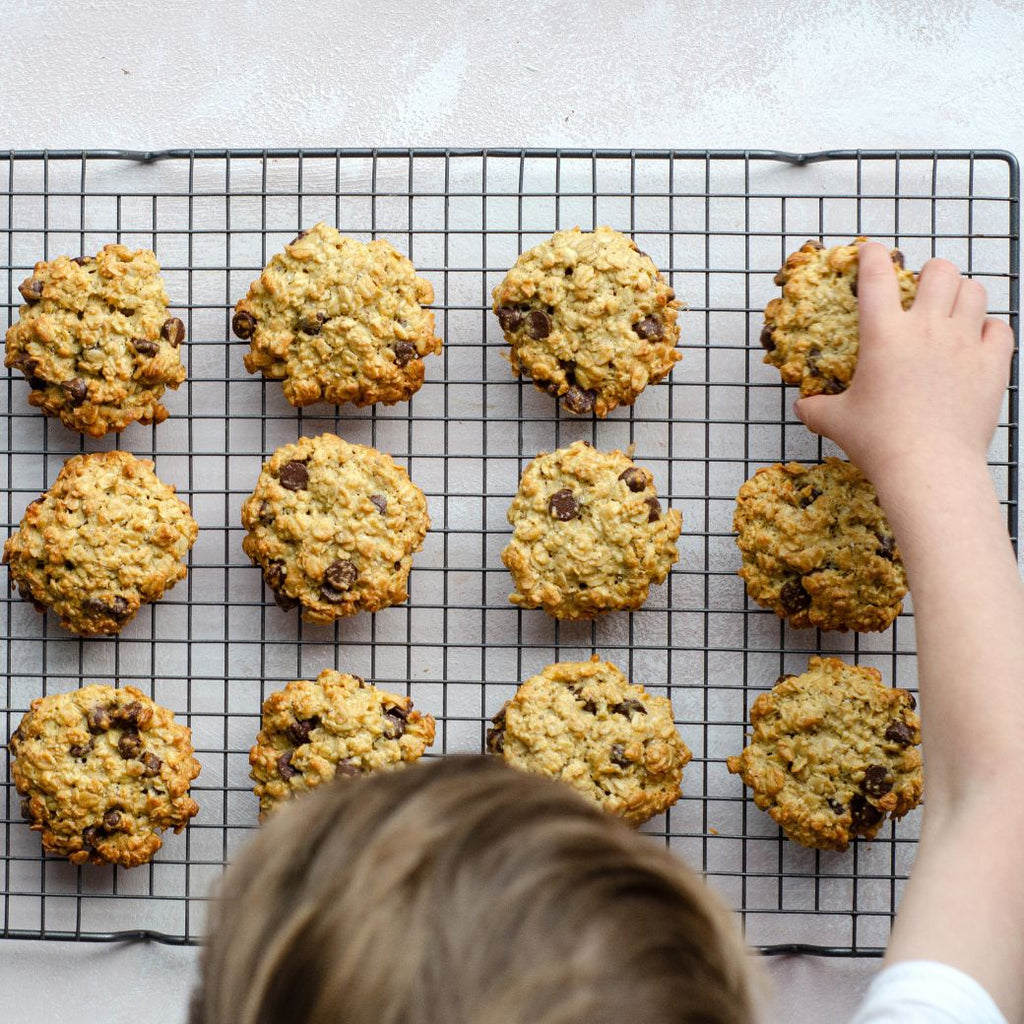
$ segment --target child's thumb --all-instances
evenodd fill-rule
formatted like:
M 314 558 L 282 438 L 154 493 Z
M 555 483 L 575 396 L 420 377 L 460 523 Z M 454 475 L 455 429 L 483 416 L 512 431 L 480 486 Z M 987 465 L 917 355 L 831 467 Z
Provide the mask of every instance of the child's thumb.
M 812 433 L 831 437 L 830 429 L 836 410 L 835 396 L 816 395 L 801 398 L 795 402 L 793 409 L 794 413 Z

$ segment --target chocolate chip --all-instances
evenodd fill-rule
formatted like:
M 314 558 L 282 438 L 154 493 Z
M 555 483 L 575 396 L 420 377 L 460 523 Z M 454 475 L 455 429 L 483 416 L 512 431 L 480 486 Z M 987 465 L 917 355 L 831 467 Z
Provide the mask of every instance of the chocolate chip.
M 240 311 L 235 313 L 232 319 L 232 330 L 236 336 L 242 339 L 248 339 L 252 337 L 256 330 L 257 326 L 256 318 L 250 313 L 246 311 Z
M 869 795 L 878 798 L 882 797 L 893 788 L 893 781 L 889 779 L 887 769 L 881 765 L 869 765 L 865 771 L 864 778 L 861 785 L 864 792 Z
M 759 341 L 762 347 L 769 352 L 774 351 L 776 347 L 773 337 L 774 326 L 770 324 L 765 324 L 762 328 Z
M 264 499 L 260 503 L 258 510 L 258 518 L 261 523 L 268 524 L 273 522 L 276 518 L 273 511 L 273 507 L 270 502 Z
M 295 237 L 290 244 L 294 245 L 296 243 L 305 237 L 309 234 L 311 229 L 301 229 Z
M 912 729 L 901 720 L 895 720 L 887 726 L 884 736 L 886 740 L 905 746 L 913 745 L 914 737 Z
M 142 338 L 132 339 L 132 344 L 138 354 L 150 357 L 156 355 L 159 349 L 159 344 L 155 341 Z
M 855 298 L 858 297 L 858 280 L 855 274 L 850 281 L 850 287 L 852 294 Z
M 789 580 L 782 588 L 780 594 L 780 601 L 784 610 L 788 614 L 795 614 L 808 608 L 811 602 L 811 598 L 799 580 Z
M 507 702 L 492 718 L 492 727 L 487 730 L 485 741 L 487 751 L 493 754 L 498 754 L 502 752 L 504 747 L 504 736 L 506 725 Z
M 125 307 L 119 310 L 124 317 L 130 317 L 135 311 L 132 309 Z
M 143 777 L 154 777 L 160 774 L 162 766 L 162 760 L 151 752 L 146 752 L 142 754 L 141 760 L 144 766 Z
M 114 722 L 120 724 L 133 728 L 139 725 L 143 712 L 143 705 L 138 701 L 133 701 L 122 707 L 116 707 L 112 709 L 111 716 Z
M 634 713 L 647 714 L 647 709 L 637 700 L 632 698 L 628 698 L 620 703 L 610 705 L 609 710 L 614 714 L 621 714 L 628 718 Z
M 273 591 L 274 600 L 278 607 L 285 611 L 290 611 L 299 605 L 299 600 L 288 595 L 283 591 Z
M 891 562 L 895 560 L 895 541 L 893 535 L 884 535 L 879 537 L 880 543 L 876 550 L 877 555 Z
M 72 745 L 69 749 L 69 753 L 71 757 L 78 759 L 86 758 L 93 747 L 91 742 L 87 744 L 80 744 Z
M 312 729 L 316 727 L 320 724 L 320 717 L 314 716 L 308 719 L 297 719 L 289 726 L 288 733 L 293 742 L 297 746 L 307 743 Z
M 649 509 L 648 518 L 649 523 L 657 521 L 660 517 L 661 513 L 661 508 L 660 503 L 656 497 L 652 496 L 648 496 L 645 501 Z
M 48 382 L 44 378 L 33 375 L 28 377 L 27 382 L 30 388 L 35 391 L 44 390 L 47 386 Z
M 88 614 L 99 617 L 110 617 L 120 624 L 130 616 L 130 607 L 127 601 L 121 596 L 116 596 L 111 599 L 91 598 L 83 602 L 83 610 Z
M 583 389 L 573 383 L 569 388 L 564 397 L 564 407 L 569 411 L 576 414 L 583 414 L 593 410 L 597 395 L 596 391 L 591 389 Z
M 894 249 L 890 254 L 893 263 L 901 269 L 905 267 L 905 261 L 904 254 L 898 249 Z
M 884 813 L 873 805 L 863 796 L 856 793 L 852 798 L 850 804 L 851 815 L 854 826 L 866 829 L 870 829 L 879 823 L 884 818 Z
M 810 246 L 814 250 L 819 251 L 825 248 L 821 241 L 814 239 L 808 239 L 805 243 L 805 247 Z
M 175 317 L 167 319 L 161 329 L 161 336 L 175 347 L 179 347 L 185 339 L 185 327 L 183 322 L 180 318 Z
M 522 312 L 514 307 L 506 306 L 498 307 L 496 314 L 503 332 L 512 332 L 518 329 L 521 325 L 523 318 Z
M 301 773 L 290 765 L 294 752 L 293 750 L 287 750 L 279 756 L 277 760 L 277 769 L 282 779 L 286 781 Z
M 103 816 L 103 828 L 110 831 L 116 830 L 119 826 L 121 822 L 121 811 L 112 809 L 105 812 Z
M 95 826 L 90 826 L 83 830 L 82 835 L 83 842 L 89 846 L 95 848 L 104 837 L 101 827 Z
M 826 378 L 823 387 L 823 393 L 831 395 L 840 394 L 846 389 L 846 385 L 834 378 Z
M 842 803 L 831 798 L 826 798 L 829 806 L 836 815 L 843 815 L 846 809 Z
M 811 376 L 818 377 L 822 376 L 821 372 L 818 367 L 818 363 L 821 355 L 821 349 L 815 346 L 809 349 L 806 359 L 806 364 L 808 372 Z
M 629 767 L 632 763 L 625 755 L 624 745 L 620 744 L 612 744 L 610 758 L 612 763 L 620 767 Z
M 313 315 L 309 315 L 302 318 L 299 322 L 299 330 L 308 335 L 314 336 L 319 334 L 323 324 L 327 317 L 321 311 Z
M 533 310 L 527 314 L 525 330 L 528 336 L 535 340 L 541 340 L 549 336 L 551 328 L 551 324 L 549 316 L 545 312 L 538 310 Z
M 409 341 L 401 340 L 396 342 L 394 348 L 396 365 L 403 367 L 419 356 L 415 346 Z
M 633 331 L 642 339 L 649 341 L 663 338 L 663 325 L 660 319 L 654 315 L 648 315 L 632 326 Z
M 126 732 L 119 738 L 117 746 L 119 752 L 124 759 L 128 759 L 137 758 L 141 754 L 142 748 L 141 738 L 137 732 Z
M 409 712 L 400 706 L 392 706 L 384 709 L 384 736 L 388 739 L 398 739 L 406 732 L 406 722 L 408 718 Z
M 358 569 L 351 560 L 337 560 L 328 567 L 324 574 L 321 592 L 322 598 L 331 603 L 340 603 L 344 598 L 345 593 L 350 590 L 358 578 L 359 574 Z
M 126 599 L 120 596 L 115 596 L 112 600 L 109 607 L 109 614 L 118 622 L 124 622 L 130 615 L 130 607 Z
M 309 478 L 307 467 L 302 461 L 293 460 L 286 463 L 279 472 L 279 482 L 286 490 L 297 491 L 304 489 L 308 486 Z
M 647 480 L 646 476 L 642 470 L 635 466 L 626 469 L 619 475 L 618 479 L 625 482 L 630 491 L 635 492 L 640 492 L 646 489 L 647 485 Z
M 370 496 L 369 500 L 371 502 L 381 515 L 386 515 L 387 507 L 387 497 L 381 494 L 375 494 Z
M 790 673 L 785 673 L 778 676 L 773 685 L 778 685 L 789 679 L 796 678 L 794 674 Z
M 907 691 L 903 691 L 906 695 L 908 699 L 910 709 L 913 710 L 917 708 L 917 702 L 915 696 L 911 692 Z
M 822 493 L 818 488 L 811 487 L 808 493 L 800 495 L 799 501 L 800 507 L 805 509 L 815 502 Z
M 74 378 L 70 380 L 62 382 L 61 388 L 69 405 L 73 407 L 78 407 L 84 403 L 88 395 L 88 387 L 86 381 L 81 378 Z
M 87 721 L 87 727 L 91 733 L 96 734 L 109 730 L 111 726 L 111 717 L 108 708 L 100 705 L 94 705 L 87 713 L 86 717 Z
M 271 589 L 275 591 L 279 590 L 285 581 L 287 574 L 285 563 L 279 560 L 271 561 L 264 569 L 263 574 L 266 583 Z
M 353 758 L 341 758 L 336 765 L 336 775 L 352 777 L 362 774 L 361 770 Z
M 578 517 L 580 505 L 570 489 L 563 488 L 553 494 L 549 500 L 549 512 L 552 516 L 561 521 L 570 521 Z
M 92 258 L 83 256 L 74 257 L 74 258 L 70 261 L 80 266 L 85 266 L 89 264 L 92 260 Z
M 19 287 L 19 291 L 24 299 L 29 303 L 34 303 L 39 301 L 42 296 L 44 285 L 41 279 L 33 277 L 24 281 Z

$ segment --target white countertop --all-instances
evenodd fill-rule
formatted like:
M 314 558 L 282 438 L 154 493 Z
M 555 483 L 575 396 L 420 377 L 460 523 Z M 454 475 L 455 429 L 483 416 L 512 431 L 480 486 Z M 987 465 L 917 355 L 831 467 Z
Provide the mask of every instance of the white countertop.
M 831 148 L 995 148 L 1024 153 L 1024 70 L 1016 44 L 1024 37 L 1024 6 L 1015 0 L 952 0 L 932 7 L 833 0 L 804 5 L 767 2 L 512 2 L 501 7 L 490 2 L 266 3 L 220 2 L 157 4 L 135 0 L 82 0 L 47 4 L 9 1 L 1 12 L 9 48 L 0 67 L 0 149 L 211 147 L 488 146 L 817 150 Z M 46 1022 L 78 1018 L 84 1006 L 99 1021 L 162 1024 L 184 1020 L 196 953 L 192 948 L 0 942 L 0 1019 Z M 777 1020 L 840 1020 L 853 1006 L 876 961 L 771 960 L 778 996 Z

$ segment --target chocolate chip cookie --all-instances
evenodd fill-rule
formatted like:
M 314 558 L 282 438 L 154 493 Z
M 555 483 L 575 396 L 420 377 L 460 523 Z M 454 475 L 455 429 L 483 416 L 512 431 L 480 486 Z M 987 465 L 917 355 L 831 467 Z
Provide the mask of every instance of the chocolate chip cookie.
M 877 669 L 850 665 L 837 658 L 811 657 L 805 674 L 781 676 L 771 691 L 757 697 L 751 710 L 752 739 L 741 754 L 727 759 L 728 771 L 739 775 L 753 792 L 756 805 L 769 813 L 790 839 L 807 847 L 843 851 L 855 836 L 873 840 L 887 818 L 900 819 L 920 802 L 923 785 L 920 726 L 912 693 L 883 685 Z
M 486 737 L 487 749 L 513 767 L 558 778 L 604 809 L 636 826 L 667 809 L 679 799 L 683 770 L 692 754 L 677 733 L 669 699 L 649 695 L 641 685 L 630 683 L 617 667 L 594 656 L 587 662 L 554 663 L 523 683 L 495 717 Z
M 411 698 L 379 690 L 359 677 L 325 669 L 315 681 L 297 680 L 269 696 L 262 706 L 262 726 L 249 757 L 255 793 L 259 799 L 261 819 L 292 797 L 335 779 L 388 769 L 417 760 L 433 742 L 436 728 L 433 717 L 413 709 Z
M 50 490 L 29 504 L 19 528 L 4 544 L 3 562 L 8 565 L 11 583 L 41 612 L 49 608 L 59 615 L 62 627 L 84 636 L 117 633 L 133 618 L 143 603 L 156 601 L 188 572 L 183 562 L 199 533 L 188 506 L 175 496 L 175 489 L 155 476 L 154 463 L 121 451 L 77 455 L 67 460 Z
M 260 473 L 255 489 L 242 507 L 242 522 L 247 532 L 242 546 L 252 561 L 262 567 L 265 582 L 285 611 L 300 605 L 304 619 L 324 624 L 361 611 L 376 611 L 406 600 L 413 552 L 420 549 L 430 524 L 425 497 L 390 456 L 369 447 L 349 443 L 330 433 L 279 447 Z
M 816 627 L 827 630 L 885 631 L 901 610 L 908 583 L 900 552 L 872 485 L 853 464 L 829 457 L 824 463 L 807 467 L 797 463 L 778 464 L 760 469 L 739 490 L 733 524 L 743 563 L 739 573 L 751 598 L 799 628 Z
M 167 386 L 175 390 L 186 377 L 179 351 L 186 334 L 183 321 L 168 313 L 168 299 L 154 252 L 111 244 L 104 247 L 95 257 L 58 258 L 36 264 L 32 275 L 18 287 L 25 304 L 20 307 L 19 320 L 7 330 L 5 365 L 22 371 L 30 386 L 29 402 L 51 416 L 58 416 L 67 428 L 95 437 L 122 430 L 131 422 L 161 423 L 169 413 L 159 401 Z
M 236 307 L 231 326 L 236 336 L 250 342 L 251 350 L 244 359 L 247 370 L 283 382 L 284 397 L 295 407 L 316 403 L 391 404 L 408 399 L 424 381 L 423 356 L 441 353 L 442 340 L 434 336 L 434 314 L 423 307 L 434 301 L 431 284 L 416 275 L 413 264 L 382 238 L 366 243 L 342 236 L 336 229 L 321 222 L 303 232 L 273 258 Z
M 586 233 L 577 228 L 556 232 L 551 238 L 521 255 L 502 283 L 493 290 L 493 308 L 511 349 L 510 360 L 515 373 L 529 375 L 538 388 L 562 399 L 567 411 L 605 416 L 618 405 L 631 405 L 647 385 L 664 379 L 681 356 L 675 347 L 680 334 L 676 321 L 680 304 L 651 259 L 630 239 L 609 227 Z
M 778 367 L 784 381 L 789 384 L 800 384 L 801 395 L 838 394 L 847 388 L 855 371 L 859 348 L 859 319 L 857 297 L 858 248 L 868 239 L 859 236 L 849 245 L 826 249 L 819 241 L 809 240 L 797 252 L 790 255 L 773 280 L 783 288 L 782 297 L 771 300 L 766 307 L 760 341 L 766 352 L 764 362 Z M 912 305 L 916 292 L 916 275 L 905 269 L 903 253 L 894 248 L 891 253 L 904 310 Z
M 175 722 L 173 714 L 131 686 L 119 689 L 106 685 L 90 685 L 78 690 L 36 698 L 10 739 L 11 773 L 18 792 L 23 798 L 22 811 L 34 831 L 41 832 L 44 851 L 69 858 L 72 863 L 116 864 L 129 868 L 149 861 L 162 844 L 160 833 L 169 827 L 180 833 L 200 808 L 189 794 L 190 783 L 201 771 L 193 756 L 190 729 Z
M 541 453 L 526 468 L 507 516 L 514 534 L 501 556 L 516 585 L 509 601 L 524 608 L 540 608 L 561 619 L 591 618 L 604 611 L 639 609 L 647 599 L 651 584 L 661 584 L 679 555 L 675 544 L 683 521 L 678 510 L 662 509 L 650 472 L 634 464 L 631 457 L 619 451 L 601 452 L 583 440 L 549 454 Z

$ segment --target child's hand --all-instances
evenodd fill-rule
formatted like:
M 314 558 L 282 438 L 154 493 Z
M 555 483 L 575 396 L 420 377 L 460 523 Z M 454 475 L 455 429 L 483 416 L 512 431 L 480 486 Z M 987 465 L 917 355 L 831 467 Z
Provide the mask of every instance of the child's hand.
M 860 346 L 856 372 L 851 386 L 839 396 L 814 396 L 800 399 L 793 408 L 810 430 L 834 439 L 870 479 L 918 454 L 941 461 L 956 453 L 984 458 L 998 421 L 1002 395 L 1007 385 L 1014 334 L 1004 322 L 986 317 L 987 296 L 982 284 L 963 278 L 950 262 L 933 258 L 923 268 L 914 305 L 904 313 L 888 251 L 879 243 L 865 243 L 859 250 L 858 279 Z

